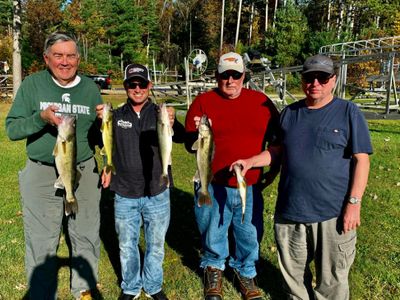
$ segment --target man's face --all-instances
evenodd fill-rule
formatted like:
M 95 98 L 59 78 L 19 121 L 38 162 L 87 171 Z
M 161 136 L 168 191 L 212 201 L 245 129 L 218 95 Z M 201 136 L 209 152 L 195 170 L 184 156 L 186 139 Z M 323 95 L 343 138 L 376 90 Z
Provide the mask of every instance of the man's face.
M 76 75 L 80 60 L 76 45 L 73 41 L 59 41 L 50 47 L 44 55 L 44 59 L 48 68 L 51 72 L 53 76 L 60 84 L 64 86 L 73 81 Z
M 145 103 L 148 98 L 149 94 L 149 92 L 152 86 L 151 82 L 138 78 L 133 78 L 124 84 L 127 95 L 133 102 L 136 105 L 140 105 L 144 103 Z
M 308 99 L 314 102 L 320 102 L 325 100 L 329 100 L 332 96 L 332 92 L 335 85 L 336 76 L 332 75 L 322 72 L 310 72 L 302 76 L 302 87 L 305 94 Z
M 243 87 L 244 75 L 244 73 L 242 73 L 232 70 L 228 70 L 220 74 L 217 74 L 218 86 L 219 89 L 225 97 L 229 99 L 233 99 L 238 98 L 240 94 Z

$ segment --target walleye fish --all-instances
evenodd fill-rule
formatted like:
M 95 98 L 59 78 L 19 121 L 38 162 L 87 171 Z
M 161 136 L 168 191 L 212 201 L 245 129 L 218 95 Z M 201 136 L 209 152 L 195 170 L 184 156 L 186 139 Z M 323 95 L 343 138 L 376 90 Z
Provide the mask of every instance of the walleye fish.
M 192 150 L 197 150 L 196 156 L 197 166 L 197 171 L 195 176 L 195 180 L 199 179 L 201 184 L 201 188 L 199 194 L 198 205 L 200 208 L 203 204 L 212 205 L 211 197 L 208 191 L 208 187 L 211 181 L 212 177 L 211 162 L 212 162 L 214 146 L 213 136 L 210 125 L 207 115 L 203 115 L 201 118 L 198 130 L 198 140 L 192 145 Z
M 235 164 L 233 167 L 237 180 L 237 187 L 239 191 L 239 194 L 241 198 L 242 208 L 242 224 L 244 221 L 245 210 L 246 204 L 246 197 L 247 187 L 245 179 L 242 175 L 241 172 L 242 170 L 240 165 L 239 164 Z
M 75 189 L 77 184 L 79 173 L 76 167 L 76 141 L 75 120 L 75 116 L 62 116 L 62 120 L 58 127 L 58 134 L 55 146 L 52 154 L 55 156 L 55 163 L 59 176 L 54 185 L 54 188 L 65 189 L 65 194 L 64 198 L 65 206 L 65 215 L 76 214 L 78 211 L 78 207 L 77 200 L 75 196 Z
M 114 175 L 115 173 L 115 167 L 112 160 L 113 150 L 114 146 L 113 135 L 113 114 L 112 107 L 110 103 L 105 103 L 103 107 L 102 122 L 101 129 L 102 135 L 103 147 L 99 153 L 104 157 L 104 169 L 106 173 L 109 173 L 111 170 Z
M 174 133 L 172 128 L 170 124 L 169 116 L 166 104 L 162 103 L 159 105 L 159 109 L 157 123 L 157 132 L 158 136 L 159 148 L 162 164 L 162 172 L 160 180 L 160 185 L 165 184 L 169 187 L 170 183 L 168 173 L 168 167 L 171 161 L 172 143 L 172 137 Z

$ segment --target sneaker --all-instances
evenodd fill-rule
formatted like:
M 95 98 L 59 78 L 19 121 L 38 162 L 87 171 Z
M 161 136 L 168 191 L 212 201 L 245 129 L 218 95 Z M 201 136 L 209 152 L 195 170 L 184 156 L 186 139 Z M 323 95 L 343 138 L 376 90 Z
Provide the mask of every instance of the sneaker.
M 140 297 L 140 293 L 136 295 L 125 294 L 123 292 L 119 298 L 119 300 L 135 300 L 139 298 Z
M 205 300 L 222 300 L 223 298 L 222 287 L 222 271 L 218 269 L 210 267 L 205 268 L 204 271 L 204 296 Z
M 154 300 L 168 300 L 168 299 L 164 292 L 163 291 L 164 290 L 159 291 L 158 293 L 150 295 L 148 294 L 146 294 L 146 298 L 147 297 Z
M 85 291 L 83 291 L 80 293 L 80 297 L 76 299 L 79 300 L 91 300 L 93 299 L 91 293 L 91 291 L 89 290 Z
M 262 300 L 262 294 L 258 287 L 257 286 L 255 278 L 249 278 L 241 276 L 236 270 L 234 270 L 237 280 L 238 278 L 240 292 L 245 300 Z

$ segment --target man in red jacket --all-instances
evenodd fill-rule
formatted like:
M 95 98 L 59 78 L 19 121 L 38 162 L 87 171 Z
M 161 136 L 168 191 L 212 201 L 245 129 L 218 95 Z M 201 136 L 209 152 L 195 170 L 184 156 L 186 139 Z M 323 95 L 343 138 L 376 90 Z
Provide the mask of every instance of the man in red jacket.
M 211 205 L 198 206 L 198 193 L 195 191 L 195 213 L 198 226 L 202 239 L 204 253 L 199 266 L 204 269 L 204 297 L 208 300 L 222 300 L 222 273 L 225 268 L 225 261 L 230 255 L 229 264 L 234 271 L 239 283 L 240 289 L 245 299 L 262 299 L 262 295 L 255 282 L 256 271 L 255 264 L 259 257 L 259 242 L 261 238 L 263 225 L 262 223 L 263 201 L 259 184 L 261 179 L 262 168 L 252 169 L 246 174 L 247 190 L 247 198 L 243 224 L 241 199 L 238 191 L 236 178 L 229 168 L 231 163 L 244 155 L 254 155 L 264 148 L 267 141 L 272 143 L 274 136 L 274 125 L 278 120 L 278 112 L 269 98 L 262 93 L 244 88 L 245 69 L 242 57 L 238 53 L 229 52 L 220 57 L 216 76 L 218 83 L 218 88 L 198 96 L 194 101 L 187 114 L 186 121 L 187 136 L 186 147 L 190 152 L 193 143 L 197 138 L 197 128 L 201 117 L 205 114 L 209 118 L 214 139 L 215 150 L 211 168 L 213 176 L 212 183 L 207 187 L 211 197 Z M 231 225 L 235 242 L 235 253 L 229 253 L 228 240 L 228 229 Z

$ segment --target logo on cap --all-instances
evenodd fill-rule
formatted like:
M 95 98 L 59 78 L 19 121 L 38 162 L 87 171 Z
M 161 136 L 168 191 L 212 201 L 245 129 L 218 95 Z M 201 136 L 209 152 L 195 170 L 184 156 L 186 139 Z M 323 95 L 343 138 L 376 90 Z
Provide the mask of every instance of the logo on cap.
M 228 58 L 224 58 L 224 61 L 234 62 L 237 63 L 238 61 L 238 59 L 234 57 L 226 57 Z
M 141 68 L 135 67 L 136 68 L 132 68 L 128 70 L 128 72 L 129 74 L 134 73 L 138 73 L 143 72 L 145 71 Z

